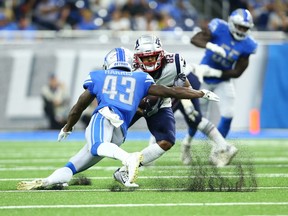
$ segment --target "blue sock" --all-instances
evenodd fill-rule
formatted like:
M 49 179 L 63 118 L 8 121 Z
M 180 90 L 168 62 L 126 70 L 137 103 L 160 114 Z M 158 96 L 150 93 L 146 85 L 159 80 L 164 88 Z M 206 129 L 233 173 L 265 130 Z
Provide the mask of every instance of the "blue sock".
M 220 121 L 218 125 L 218 129 L 221 134 L 225 139 L 230 129 L 231 124 L 232 120 L 232 118 L 221 117 Z
M 73 163 L 69 162 L 64 166 L 70 168 L 72 171 L 74 176 L 77 172 L 76 169 Z

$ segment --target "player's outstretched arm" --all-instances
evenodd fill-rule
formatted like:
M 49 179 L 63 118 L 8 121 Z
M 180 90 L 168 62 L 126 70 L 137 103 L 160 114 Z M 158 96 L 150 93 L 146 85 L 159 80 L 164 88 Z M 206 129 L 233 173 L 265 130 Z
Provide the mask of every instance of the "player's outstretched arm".
M 219 55 L 225 58 L 226 57 L 226 53 L 224 49 L 216 44 L 210 42 L 210 41 L 212 38 L 211 33 L 209 29 L 205 30 L 203 30 L 199 32 L 195 35 L 192 37 L 190 42 L 194 45 L 201 48 L 205 48 L 210 50 Z
M 245 71 L 249 64 L 249 56 L 241 56 L 237 61 L 234 68 L 230 70 L 223 71 L 221 78 L 239 78 L 243 73 Z
M 191 43 L 192 44 L 198 47 L 202 48 L 206 48 L 206 45 L 211 39 L 212 38 L 211 33 L 209 29 L 203 29 L 203 30 L 197 33 L 192 37 L 190 41 Z
M 219 97 L 214 93 L 210 91 L 206 90 L 195 90 L 191 88 L 185 87 L 176 87 L 178 86 L 171 87 L 167 87 L 163 85 L 151 85 L 148 91 L 148 94 L 151 95 L 163 97 L 170 97 L 180 99 L 186 99 L 203 98 L 214 101 L 219 101 Z
M 70 111 L 68 116 L 67 123 L 64 128 L 63 127 L 64 132 L 72 131 L 73 126 L 77 123 L 81 116 L 81 115 L 83 112 L 95 98 L 95 96 L 91 95 L 89 91 L 87 90 L 85 90 L 80 96 L 78 99 L 78 100 L 75 105 L 74 105 Z
M 72 132 L 74 126 L 78 121 L 80 119 L 81 115 L 85 109 L 89 106 L 94 99 L 95 98 L 94 96 L 90 94 L 88 90 L 84 90 L 86 91 L 80 95 L 77 102 L 72 108 L 69 113 L 67 121 L 67 124 L 63 127 L 58 135 L 58 140 L 59 142 L 64 139 L 68 137 Z

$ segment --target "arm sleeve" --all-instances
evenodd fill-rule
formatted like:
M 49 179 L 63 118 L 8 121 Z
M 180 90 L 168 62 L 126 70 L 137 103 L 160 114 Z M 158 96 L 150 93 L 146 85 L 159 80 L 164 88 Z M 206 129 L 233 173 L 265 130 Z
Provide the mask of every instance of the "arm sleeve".
M 87 78 L 85 80 L 83 84 L 83 88 L 88 90 L 90 93 L 90 94 L 95 95 L 93 92 L 94 87 L 94 83 L 91 77 L 91 74 L 89 74 Z

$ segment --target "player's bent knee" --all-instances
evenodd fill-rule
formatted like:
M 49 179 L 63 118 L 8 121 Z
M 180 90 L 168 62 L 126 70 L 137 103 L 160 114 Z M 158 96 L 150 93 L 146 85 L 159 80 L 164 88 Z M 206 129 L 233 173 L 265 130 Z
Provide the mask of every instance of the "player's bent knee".
M 167 151 L 174 145 L 170 142 L 165 140 L 160 140 L 162 141 L 157 142 L 160 147 L 165 151 Z

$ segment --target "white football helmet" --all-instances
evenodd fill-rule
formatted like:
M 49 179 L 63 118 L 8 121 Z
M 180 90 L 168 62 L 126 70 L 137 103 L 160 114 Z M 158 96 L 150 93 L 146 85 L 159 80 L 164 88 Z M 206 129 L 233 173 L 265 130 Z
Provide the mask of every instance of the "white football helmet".
M 130 71 L 132 70 L 133 59 L 133 55 L 131 51 L 125 48 L 121 47 L 119 48 L 115 48 L 110 51 L 105 57 L 103 67 L 106 71 L 106 69 L 119 68 L 123 68 Z
M 246 38 L 246 37 L 249 33 L 251 28 L 253 28 L 254 25 L 252 16 L 248 10 L 244 9 L 235 9 L 237 10 L 233 11 L 229 17 L 228 22 L 229 29 L 231 33 L 236 40 L 242 40 Z M 240 30 L 239 27 L 243 27 L 247 30 Z
M 134 59 L 137 65 L 144 71 L 150 73 L 155 71 L 160 68 L 162 64 L 162 60 L 164 57 L 164 50 L 162 49 L 162 45 L 160 40 L 157 36 L 151 35 L 144 35 L 137 39 L 134 50 Z M 144 57 L 152 57 L 155 56 L 157 60 L 146 62 L 148 61 L 143 62 L 142 59 Z

